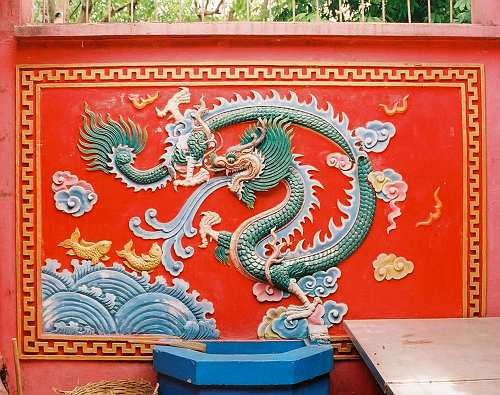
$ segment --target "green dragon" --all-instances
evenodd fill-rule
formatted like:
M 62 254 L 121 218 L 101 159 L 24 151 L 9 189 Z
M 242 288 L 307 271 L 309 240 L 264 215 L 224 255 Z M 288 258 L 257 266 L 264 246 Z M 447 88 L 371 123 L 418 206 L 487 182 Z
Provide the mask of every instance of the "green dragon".
M 137 190 L 154 189 L 165 186 L 171 180 L 175 186 L 194 186 L 206 183 L 206 195 L 219 186 L 208 188 L 218 178 L 248 207 L 252 209 L 258 194 L 276 187 L 282 181 L 286 186 L 288 194 L 280 204 L 245 221 L 233 232 L 213 230 L 223 220 L 216 212 L 202 212 L 199 228 L 203 248 L 207 248 L 210 238 L 217 243 L 215 254 L 218 260 L 227 263 L 231 260 L 237 269 L 245 275 L 257 281 L 266 283 L 297 296 L 303 305 L 288 307 L 287 314 L 290 319 L 306 318 L 312 314 L 320 300 L 317 296 L 312 302 L 296 282 L 301 278 L 336 266 L 356 251 L 365 239 L 373 222 L 377 198 L 367 175 L 373 171 L 371 163 L 361 144 L 347 127 L 347 120 L 341 121 L 333 116 L 333 109 L 319 110 L 314 99 L 309 103 L 301 103 L 292 92 L 291 98 L 282 98 L 276 93 L 265 99 L 255 92 L 253 98 L 244 99 L 237 95 L 236 100 L 219 99 L 221 103 L 208 110 L 202 99 L 200 105 L 181 114 L 177 105 L 190 101 L 185 87 L 161 110 L 157 109 L 158 116 L 163 117 L 170 113 L 176 121 L 167 125 L 167 148 L 158 165 L 148 170 L 134 168 L 134 157 L 141 152 L 148 136 L 130 120 L 113 121 L 109 116 L 104 120 L 86 108 L 79 147 L 84 160 L 88 161 L 88 169 L 114 174 L 128 186 Z M 318 202 L 314 195 L 314 186 L 319 185 L 309 175 L 310 168 L 301 164 L 291 148 L 291 125 L 297 125 L 320 134 L 338 147 L 352 164 L 350 170 L 342 170 L 352 181 L 351 206 L 343 210 L 349 215 L 339 228 L 330 225 L 330 235 L 323 240 L 317 235 L 312 246 L 305 249 L 300 242 L 293 251 L 281 251 L 288 246 L 288 240 L 297 230 L 302 232 L 302 224 Z M 251 126 L 243 134 L 238 145 L 228 148 L 224 155 L 218 155 L 214 134 L 231 125 L 250 122 Z M 271 253 L 266 255 L 265 246 L 271 246 Z M 201 205 L 196 206 L 187 204 L 193 212 Z M 225 171 L 226 176 L 220 176 L 220 171 Z

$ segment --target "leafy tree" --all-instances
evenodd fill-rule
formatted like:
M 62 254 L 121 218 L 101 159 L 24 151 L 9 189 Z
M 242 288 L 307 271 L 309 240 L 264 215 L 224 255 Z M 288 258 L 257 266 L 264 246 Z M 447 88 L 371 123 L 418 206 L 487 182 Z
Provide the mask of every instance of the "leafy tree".
M 296 21 L 305 22 L 319 20 L 325 21 L 374 22 L 383 22 L 383 0 L 295 0 L 295 10 L 293 10 L 293 0 L 124 0 L 48 0 L 44 17 L 42 13 L 42 0 L 34 0 L 34 22 L 64 22 L 81 23 L 86 21 L 88 15 L 89 22 L 116 22 L 145 21 L 173 22 L 218 21 L 264 21 L 268 20 L 279 21 Z M 385 0 L 385 22 L 408 22 L 407 0 Z M 450 21 L 450 0 L 431 0 L 431 23 L 446 23 Z M 471 0 L 453 0 L 453 23 L 470 23 L 471 13 Z M 411 0 L 411 22 L 428 23 L 427 0 Z
M 330 21 L 359 21 L 364 20 L 368 22 L 382 22 L 383 9 L 382 0 L 328 0 L 318 0 L 320 19 Z M 385 0 L 385 22 L 408 22 L 408 15 L 407 0 Z M 450 0 L 431 0 L 432 22 L 439 23 L 446 23 L 450 21 Z M 296 21 L 309 21 L 317 19 L 316 3 L 309 0 L 296 0 Z M 453 21 L 457 23 L 470 23 L 470 12 L 471 4 L 470 0 L 455 0 L 453 10 Z M 428 22 L 427 0 L 413 0 L 410 2 L 411 22 Z M 273 10 L 274 20 L 283 21 L 292 20 L 292 0 L 276 0 Z

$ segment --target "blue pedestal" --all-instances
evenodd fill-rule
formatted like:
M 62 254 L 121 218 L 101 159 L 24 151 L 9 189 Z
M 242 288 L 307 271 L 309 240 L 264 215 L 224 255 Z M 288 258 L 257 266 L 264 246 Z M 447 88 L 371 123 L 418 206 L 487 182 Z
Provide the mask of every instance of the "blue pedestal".
M 225 395 L 248 394 L 281 394 L 324 395 L 329 394 L 329 374 L 333 366 L 333 351 L 331 345 L 307 345 L 302 341 L 208 341 L 206 353 L 166 346 L 154 348 L 153 366 L 159 375 L 160 395 L 195 394 Z

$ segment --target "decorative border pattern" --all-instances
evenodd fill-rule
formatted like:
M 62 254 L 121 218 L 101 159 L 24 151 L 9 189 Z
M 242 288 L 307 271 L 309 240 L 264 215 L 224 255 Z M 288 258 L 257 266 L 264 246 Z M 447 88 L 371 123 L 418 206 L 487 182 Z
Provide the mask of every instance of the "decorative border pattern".
M 40 135 L 40 91 L 45 88 L 123 86 L 179 86 L 212 85 L 285 85 L 412 86 L 455 87 L 460 89 L 462 103 L 464 176 L 463 187 L 463 317 L 484 316 L 486 310 L 485 177 L 484 86 L 484 71 L 482 65 L 399 65 L 377 64 L 313 65 L 294 62 L 268 65 L 236 64 L 230 67 L 213 64 L 185 65 L 180 64 L 78 65 L 21 65 L 17 67 L 16 82 L 16 235 L 18 323 L 21 357 L 27 359 L 66 359 L 70 358 L 89 359 L 151 359 L 151 345 L 133 343 L 136 338 L 112 337 L 73 338 L 42 334 L 40 326 L 40 290 L 39 271 L 41 264 L 41 216 L 39 191 L 40 181 L 40 147 L 37 143 Z M 357 354 L 348 337 L 336 336 L 333 340 L 337 360 L 357 358 Z
M 345 335 L 346 336 L 331 336 L 330 340 L 334 350 L 334 360 L 351 360 L 360 359 L 360 356 L 355 347 L 349 336 Z

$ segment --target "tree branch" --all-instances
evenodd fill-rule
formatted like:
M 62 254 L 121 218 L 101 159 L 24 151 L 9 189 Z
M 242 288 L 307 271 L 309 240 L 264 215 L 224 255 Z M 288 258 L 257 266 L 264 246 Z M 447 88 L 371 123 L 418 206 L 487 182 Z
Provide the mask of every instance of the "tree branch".
M 129 2 L 124 5 L 121 6 L 116 9 L 112 8 L 111 11 L 111 18 L 120 12 L 127 8 L 130 8 L 130 2 Z M 107 15 L 100 21 L 103 22 L 110 22 L 108 19 L 108 15 Z M 134 3 L 134 10 L 135 10 L 140 0 L 135 0 Z
M 71 21 L 71 20 L 81 6 L 81 0 L 78 4 L 73 10 L 70 15 L 68 20 Z
M 92 0 L 88 0 L 88 4 L 89 8 L 87 13 L 87 0 L 82 0 L 81 5 L 81 10 L 77 23 L 86 23 L 90 21 L 91 14 L 93 7 L 93 2 Z M 88 12 L 88 20 L 87 22 L 86 18 Z
M 214 10 L 205 10 L 204 14 L 204 17 L 214 15 L 219 15 L 220 13 L 220 9 L 222 5 L 224 2 L 224 0 L 220 0 L 217 6 Z M 201 12 L 198 13 L 198 17 L 201 21 Z M 195 3 L 196 5 L 196 2 Z

